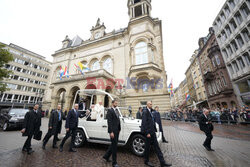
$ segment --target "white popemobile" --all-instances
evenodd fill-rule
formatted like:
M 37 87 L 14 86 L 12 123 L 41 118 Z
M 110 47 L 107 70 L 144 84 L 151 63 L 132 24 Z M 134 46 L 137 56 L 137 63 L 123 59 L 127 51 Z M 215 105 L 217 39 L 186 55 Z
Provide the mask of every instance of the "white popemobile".
M 110 144 L 110 137 L 108 133 L 107 126 L 107 121 L 106 116 L 107 112 L 107 108 L 102 107 L 99 111 L 93 111 L 97 108 L 93 105 L 90 106 L 92 111 L 87 116 L 80 119 L 79 120 L 78 128 L 76 132 L 75 147 L 79 147 L 83 146 L 85 142 L 88 142 L 104 144 Z M 134 154 L 138 156 L 143 156 L 145 149 L 145 137 L 141 133 L 140 128 L 141 124 L 141 120 L 130 118 L 132 117 L 124 117 L 121 112 L 122 108 L 118 107 L 120 115 L 121 129 L 118 142 L 118 146 L 126 146 L 131 149 Z M 93 99 L 100 95 L 111 100 L 118 97 L 116 96 L 101 90 L 91 89 L 87 89 L 83 90 L 77 90 L 73 106 L 74 106 L 77 98 L 87 98 L 90 102 L 89 104 L 93 104 Z M 159 127 L 157 123 L 156 124 L 157 130 L 156 134 L 158 142 L 161 142 L 162 138 L 161 132 L 159 132 Z M 79 110 L 80 113 L 86 112 L 88 110 Z

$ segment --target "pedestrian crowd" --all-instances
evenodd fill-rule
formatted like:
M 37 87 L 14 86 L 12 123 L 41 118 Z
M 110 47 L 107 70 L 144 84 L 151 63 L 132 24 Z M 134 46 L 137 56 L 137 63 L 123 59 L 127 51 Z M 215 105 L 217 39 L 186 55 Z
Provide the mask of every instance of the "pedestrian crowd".
M 222 108 L 210 109 L 210 113 L 211 119 L 212 122 L 216 122 L 220 124 L 223 123 L 235 123 L 233 124 L 242 123 L 250 123 L 250 109 L 248 106 L 244 106 L 240 108 L 240 109 L 236 107 L 232 108 Z M 203 113 L 203 109 L 196 109 L 198 108 L 193 109 L 189 108 L 184 108 L 186 109 L 175 109 L 165 113 L 162 116 L 163 118 L 174 121 L 189 121 L 194 122 L 198 121 L 199 116 Z

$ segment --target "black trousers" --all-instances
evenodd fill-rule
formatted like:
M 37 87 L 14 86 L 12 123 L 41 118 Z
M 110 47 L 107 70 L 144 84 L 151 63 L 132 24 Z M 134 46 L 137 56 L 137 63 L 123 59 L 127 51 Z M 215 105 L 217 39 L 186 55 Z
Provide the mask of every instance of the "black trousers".
M 67 131 L 66 134 L 66 135 L 63 139 L 60 145 L 60 147 L 64 147 L 63 146 L 67 139 L 71 136 L 71 139 L 70 150 L 75 147 L 75 143 L 74 145 L 76 133 L 76 128 L 72 128 L 74 129 L 69 129 L 68 133 Z
M 162 134 L 162 141 L 166 141 L 163 131 L 161 132 Z
M 23 149 L 25 149 L 30 150 L 31 148 L 31 144 L 32 136 L 34 135 L 29 135 L 24 144 Z
M 209 148 L 211 148 L 211 141 L 213 138 L 212 132 L 211 131 L 207 131 L 205 132 L 206 138 L 204 142 L 204 145 L 208 147 Z
M 152 143 L 156 154 L 157 154 L 157 156 L 161 164 L 164 164 L 165 162 L 164 158 L 159 146 L 157 139 L 155 134 L 154 134 L 149 138 L 148 139 L 147 135 L 145 135 L 146 139 L 145 147 L 144 160 L 145 164 L 147 162 L 149 162 L 149 158 L 150 148 L 151 143 Z
M 117 164 L 117 146 L 119 137 L 119 133 L 114 133 L 114 138 L 112 138 L 114 139 L 110 138 L 111 140 L 111 144 L 106 152 L 104 156 L 104 158 L 109 159 L 109 158 L 111 155 L 112 153 L 112 163 L 113 165 Z
M 58 133 L 56 132 L 53 134 L 53 133 L 52 129 L 49 129 L 46 135 L 43 140 L 43 145 L 46 145 L 48 141 L 51 137 L 52 135 L 54 135 L 53 143 L 53 146 L 56 146 L 57 141 L 58 137 Z

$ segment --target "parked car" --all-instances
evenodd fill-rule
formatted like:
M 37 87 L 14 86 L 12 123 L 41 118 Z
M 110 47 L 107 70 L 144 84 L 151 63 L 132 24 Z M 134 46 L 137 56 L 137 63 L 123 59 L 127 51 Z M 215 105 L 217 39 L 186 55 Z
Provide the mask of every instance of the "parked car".
M 76 134 L 75 147 L 79 147 L 83 146 L 85 142 L 88 142 L 104 144 L 110 144 L 110 137 L 108 133 L 108 128 L 106 116 L 107 112 L 107 108 L 105 108 L 104 113 L 100 113 L 100 116 L 96 117 L 96 119 L 91 119 L 91 114 L 93 111 L 87 116 L 79 120 L 78 128 Z M 124 117 L 125 113 L 121 111 L 123 109 L 118 107 L 120 115 L 121 129 L 118 142 L 118 146 L 126 146 L 131 149 L 134 154 L 138 156 L 143 156 L 145 151 L 145 138 L 141 132 L 140 125 L 141 127 L 141 120 L 130 117 Z M 93 97 L 99 95 L 102 97 L 109 97 L 110 101 L 114 99 L 114 95 L 108 93 L 100 90 L 79 90 L 76 94 L 76 96 L 80 95 L 86 97 L 91 97 L 90 104 L 94 105 L 93 104 Z M 157 123 L 156 122 L 157 132 L 156 134 L 158 142 L 162 142 L 162 136 Z M 84 110 L 79 112 L 85 112 Z
M 8 130 L 12 128 L 22 128 L 24 122 L 24 118 L 25 114 L 30 110 L 26 109 L 13 108 L 11 109 L 2 109 L 0 112 L 0 125 L 4 131 Z

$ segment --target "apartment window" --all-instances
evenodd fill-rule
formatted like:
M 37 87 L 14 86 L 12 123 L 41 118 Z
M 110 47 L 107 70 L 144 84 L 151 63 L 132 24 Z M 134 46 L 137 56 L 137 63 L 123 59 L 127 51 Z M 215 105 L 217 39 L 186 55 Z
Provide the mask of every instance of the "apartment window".
M 226 40 L 227 36 L 225 32 L 226 31 L 222 31 L 221 36 L 222 34 L 222 40 Z
M 237 28 L 237 24 L 235 22 L 233 18 L 230 20 L 230 24 L 233 30 L 233 31 Z
M 229 36 L 230 36 L 232 32 L 228 24 L 225 28 L 228 35 Z
M 245 18 L 247 18 L 249 16 L 250 12 L 248 6 L 244 3 L 241 7 L 240 9 L 242 12 Z
M 213 93 L 212 88 L 210 82 L 208 85 L 208 90 L 210 95 L 214 94 Z
M 250 60 L 249 53 L 247 52 L 243 54 L 243 56 L 246 61 L 249 67 L 250 65 Z
M 227 85 L 227 83 L 224 76 L 222 76 L 222 81 L 224 86 L 226 87 Z
M 223 49 L 222 52 L 224 56 L 224 57 L 228 58 L 228 55 L 225 49 Z
M 18 85 L 17 88 L 17 90 L 22 90 L 22 86 L 20 85 Z
M 229 54 L 230 57 L 233 52 L 232 49 L 230 45 L 229 45 L 226 47 Z
M 232 45 L 235 52 L 238 50 L 238 47 L 234 39 L 231 43 L 231 45 Z
M 242 35 L 238 35 L 236 38 L 240 47 L 242 47 L 244 44 L 244 42 L 241 36 Z
M 219 93 L 221 91 L 220 86 L 218 80 L 216 80 L 216 87 Z
M 250 38 L 249 32 L 246 28 L 241 32 L 246 42 L 248 42 Z
M 30 64 L 28 63 L 30 62 L 25 61 L 24 64 L 25 66 Z
M 222 12 L 220 16 L 222 20 L 223 23 L 226 19 L 226 18 L 223 12 Z
M 221 20 L 218 18 L 217 21 L 218 26 L 219 28 L 222 24 Z
M 19 67 L 17 67 L 16 71 L 21 72 L 21 68 Z
M 230 65 L 232 64 L 228 65 L 228 68 L 231 74 L 234 74 L 234 71 L 232 65 Z
M 231 9 L 234 9 L 235 5 L 235 4 L 234 0 L 229 0 L 228 2 Z
M 234 67 L 234 68 L 236 71 L 237 73 L 239 70 L 239 69 L 238 65 L 236 61 L 232 61 L 234 62 L 232 63 Z
M 242 59 L 242 57 L 241 57 L 237 59 L 240 65 L 241 69 L 245 68 L 245 64 Z
M 20 79 L 19 78 L 19 76 L 15 75 L 14 75 L 13 79 L 16 80 Z
M 241 15 L 238 11 L 235 15 L 236 20 L 239 26 L 243 21 L 243 20 Z
M 212 59 L 212 63 L 214 67 L 216 67 L 215 60 L 216 59 Z
M 217 94 L 217 90 L 215 82 L 212 82 L 212 87 L 215 94 Z
M 148 63 L 148 55 L 147 44 L 145 42 L 141 42 L 137 44 L 136 43 L 135 49 L 136 65 L 138 65 Z
M 230 14 L 230 10 L 228 6 L 227 5 L 224 9 L 226 16 L 229 16 Z
M 217 65 L 220 65 L 220 59 L 218 55 L 215 55 L 215 58 Z

